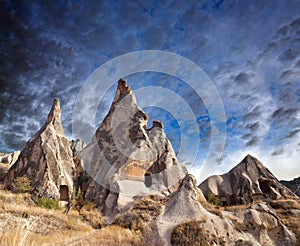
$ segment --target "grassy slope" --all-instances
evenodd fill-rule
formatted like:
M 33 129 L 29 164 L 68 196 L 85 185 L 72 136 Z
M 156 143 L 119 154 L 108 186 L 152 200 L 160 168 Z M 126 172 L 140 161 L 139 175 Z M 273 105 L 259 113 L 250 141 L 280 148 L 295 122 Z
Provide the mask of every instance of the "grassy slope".
M 125 245 L 138 244 L 139 236 L 135 233 L 127 229 L 122 228 L 118 226 L 107 226 L 102 229 L 95 229 L 105 225 L 102 215 L 96 209 L 83 208 L 80 212 L 76 211 L 72 211 L 66 216 L 63 209 L 51 210 L 38 207 L 32 202 L 28 194 L 15 194 L 4 190 L 1 186 L 0 191 L 0 245 L 6 245 L 10 246 L 21 245 L 95 245 Z

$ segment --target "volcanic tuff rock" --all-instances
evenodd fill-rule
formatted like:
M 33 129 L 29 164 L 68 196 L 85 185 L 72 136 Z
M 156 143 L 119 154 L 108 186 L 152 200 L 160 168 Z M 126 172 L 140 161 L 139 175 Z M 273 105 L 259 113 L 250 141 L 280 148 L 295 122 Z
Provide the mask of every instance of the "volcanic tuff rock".
M 10 187 L 16 178 L 22 176 L 26 175 L 30 182 L 33 189 L 33 194 L 39 197 L 44 196 L 46 197 L 64 200 L 68 200 L 73 190 L 73 184 L 74 166 L 71 147 L 69 142 L 65 136 L 64 133 L 60 118 L 61 114 L 60 103 L 58 99 L 54 99 L 52 107 L 47 119 L 47 120 L 40 130 L 27 142 L 26 146 L 22 151 L 16 163 L 9 170 L 4 180 L 7 187 Z
M 247 204 L 253 202 L 253 200 L 266 198 L 277 199 L 284 197 L 289 197 L 298 198 L 295 194 L 286 187 L 280 183 L 274 175 L 258 160 L 251 155 L 247 155 L 243 160 L 243 161 L 236 166 L 227 173 L 222 175 L 215 175 L 210 177 L 200 184 L 199 188 L 202 190 L 205 195 L 212 193 L 220 198 L 223 205 L 228 205 Z
M 130 87 L 124 79 L 119 79 L 117 90 L 109 112 L 97 130 L 91 143 L 85 148 L 80 153 L 84 168 L 93 179 L 90 180 L 85 191 L 85 199 L 96 202 L 99 208 L 107 214 L 111 214 L 125 207 L 137 197 L 143 196 L 151 193 L 170 192 L 176 190 L 180 182 L 187 174 L 186 168 L 178 162 L 172 147 L 163 130 L 163 124 L 159 121 L 154 121 L 151 128 L 147 130 L 147 125 L 148 117 L 144 111 L 137 106 L 136 99 Z
M 294 179 L 293 180 L 287 181 L 283 180 L 279 182 L 283 184 L 283 185 L 287 187 L 298 196 L 300 197 L 300 177 Z
M 0 163 L 2 163 L 12 165 L 16 162 L 20 154 L 20 151 L 15 151 L 11 153 L 0 153 Z
M 73 156 L 77 155 L 80 151 L 86 147 L 86 143 L 84 141 L 80 139 L 75 139 L 77 140 L 71 140 L 71 147 L 73 154 Z
M 292 245 L 295 240 L 294 236 L 282 223 L 273 211 L 264 203 L 260 203 L 247 208 L 234 211 L 219 211 L 218 215 L 207 211 L 205 208 L 202 191 L 197 188 L 194 177 L 187 175 L 179 187 L 177 191 L 169 195 L 167 202 L 162 210 L 161 214 L 156 220 L 151 222 L 153 227 L 157 231 L 156 240 L 156 245 L 170 245 L 171 234 L 176 226 L 190 222 L 197 226 L 194 237 L 188 227 L 186 232 L 183 226 L 181 230 L 182 235 L 177 237 L 186 235 L 190 235 L 189 241 L 194 243 L 200 230 L 204 233 L 206 240 L 205 245 L 280 245 Z M 172 242 L 177 246 L 179 242 Z M 183 240 L 181 243 L 188 243 Z

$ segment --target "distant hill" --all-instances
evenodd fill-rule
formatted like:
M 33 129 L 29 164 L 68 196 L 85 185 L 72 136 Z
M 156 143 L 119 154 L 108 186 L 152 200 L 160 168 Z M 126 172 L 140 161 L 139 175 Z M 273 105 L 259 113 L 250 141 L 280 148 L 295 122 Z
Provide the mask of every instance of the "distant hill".
M 200 184 L 199 188 L 203 191 L 204 195 L 207 195 L 211 193 L 220 198 L 223 205 L 230 205 L 247 204 L 252 202 L 257 199 L 262 199 L 269 198 L 275 200 L 284 197 L 288 198 L 291 197 L 298 197 L 290 190 L 278 181 L 278 180 L 258 159 L 248 154 L 241 162 L 227 173 L 222 175 L 215 175 L 210 177 Z
M 287 187 L 293 192 L 297 195 L 300 196 L 300 177 L 294 179 L 293 180 L 287 181 L 283 180 L 279 182 L 281 183 Z

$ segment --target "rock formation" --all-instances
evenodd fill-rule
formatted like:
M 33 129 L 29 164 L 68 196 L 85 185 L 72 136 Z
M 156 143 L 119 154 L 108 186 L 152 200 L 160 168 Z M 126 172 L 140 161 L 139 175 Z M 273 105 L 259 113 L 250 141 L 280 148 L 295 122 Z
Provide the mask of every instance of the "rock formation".
M 144 196 L 151 193 L 159 193 L 163 192 L 167 194 L 177 189 L 180 182 L 187 174 L 186 168 L 178 162 L 172 147 L 163 130 L 163 124 L 159 121 L 154 121 L 152 127 L 147 130 L 147 125 L 148 117 L 144 111 L 137 106 L 136 100 L 132 90 L 124 79 L 120 79 L 118 83 L 116 94 L 109 111 L 107 115 L 97 130 L 91 143 L 79 153 L 83 163 L 84 169 L 92 178 L 88 183 L 85 192 L 85 199 L 96 202 L 99 208 L 107 214 L 111 214 L 125 207 L 137 197 Z
M 12 165 L 16 162 L 20 154 L 20 151 L 15 151 L 11 153 L 0 153 L 0 163 Z
M 287 181 L 283 180 L 279 182 L 288 188 L 298 196 L 300 197 L 300 177 L 294 179 L 293 180 Z
M 157 231 L 155 239 L 157 245 L 174 245 L 188 244 L 189 241 L 191 245 L 198 245 L 195 240 L 202 240 L 206 242 L 200 245 L 289 245 L 293 245 L 295 238 L 294 234 L 287 229 L 273 211 L 264 202 L 234 211 L 225 211 L 219 210 L 217 215 L 206 210 L 204 205 L 205 201 L 203 200 L 201 192 L 197 187 L 194 178 L 188 174 L 179 187 L 177 191 L 170 195 L 160 215 L 156 220 L 151 222 L 153 227 Z M 176 233 L 177 241 L 171 236 L 173 231 Z M 174 231 L 179 226 L 181 226 L 180 230 Z M 191 229 L 195 229 L 194 233 Z M 185 235 L 189 235 L 187 239 Z
M 76 155 L 79 154 L 80 151 L 86 147 L 86 143 L 82 140 L 81 139 L 77 139 L 75 140 L 71 140 L 71 147 L 73 154 L 74 157 Z
M 61 115 L 60 103 L 58 99 L 54 99 L 52 107 L 46 122 L 38 132 L 27 142 L 26 146 L 22 151 L 16 163 L 9 170 L 4 180 L 7 187 L 11 188 L 16 178 L 26 176 L 29 180 L 31 185 L 33 194 L 38 197 L 44 197 L 53 198 L 59 200 L 69 200 L 70 196 L 73 191 L 73 182 L 74 168 L 71 146 L 65 136 L 60 117 Z
M 296 198 L 297 196 L 285 186 L 281 184 L 273 174 L 258 160 L 251 155 L 247 155 L 243 160 L 243 161 L 236 166 L 227 173 L 222 175 L 215 175 L 210 177 L 200 184 L 199 188 L 200 188 L 206 196 L 211 193 L 220 198 L 223 205 L 228 205 L 247 204 L 252 202 L 255 200 L 268 198 L 273 199 L 278 199 L 282 197 L 289 197 Z

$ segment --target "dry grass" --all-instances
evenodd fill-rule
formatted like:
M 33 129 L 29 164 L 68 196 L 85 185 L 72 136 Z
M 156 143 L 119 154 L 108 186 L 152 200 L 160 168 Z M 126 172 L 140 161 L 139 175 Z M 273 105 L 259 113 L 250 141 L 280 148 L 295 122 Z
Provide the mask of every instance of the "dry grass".
M 201 204 L 205 209 L 211 213 L 212 213 L 218 216 L 222 217 L 222 211 L 225 209 L 222 207 L 216 206 L 209 203 L 201 203 Z
M 300 246 L 300 201 L 298 200 L 286 199 L 284 200 L 272 201 L 270 204 L 275 211 L 277 215 L 282 221 L 284 225 L 285 225 L 291 230 L 295 233 L 297 239 L 296 246 Z
M 210 203 L 205 203 L 201 202 L 201 204 L 205 209 L 211 213 L 212 213 L 221 217 L 224 215 L 222 215 L 222 211 L 224 211 L 237 212 L 242 211 L 250 207 L 251 206 L 250 204 L 246 205 L 242 205 L 226 206 L 222 207 L 214 205 Z
M 160 215 L 161 209 L 161 208 L 166 202 L 166 198 L 162 198 L 154 195 L 150 195 L 145 197 L 144 197 L 136 201 L 135 202 L 132 210 L 133 210 L 138 213 L 142 213 L 146 212 L 147 214 L 153 218 L 155 218 Z
M 93 234 L 93 236 L 86 239 L 86 244 L 82 244 L 84 245 L 88 244 L 89 245 L 104 245 L 108 246 L 127 245 L 141 245 L 141 234 L 138 232 L 134 232 L 128 229 L 123 228 L 118 226 L 113 225 L 102 229 Z
M 179 225 L 175 227 L 171 234 L 171 244 L 174 245 L 186 245 L 209 246 L 213 244 L 220 245 L 225 245 L 225 241 L 224 238 L 220 238 L 215 235 L 212 235 L 209 231 L 202 228 L 202 225 L 204 221 L 192 221 L 190 222 L 184 223 Z
M 90 204 L 87 204 L 81 208 L 79 215 L 83 216 L 83 220 L 93 227 L 95 229 L 101 229 L 104 225 L 105 227 L 105 221 L 103 216 L 94 206 L 90 206 Z
M 300 210 L 300 202 L 299 200 L 289 199 L 285 199 L 283 200 L 275 200 L 270 202 L 270 206 L 273 208 L 278 209 L 296 209 Z
M 14 246 L 41 245 L 140 245 L 141 236 L 140 232 L 116 226 L 108 226 L 102 229 L 97 229 L 106 226 L 103 216 L 95 207 L 90 204 L 86 204 L 80 211 L 72 210 L 65 216 L 63 208 L 57 210 L 37 207 L 29 194 L 14 194 L 9 191 L 0 189 L 0 245 Z
M 237 212 L 245 210 L 251 207 L 251 205 L 249 204 L 245 204 L 247 205 L 240 205 L 228 206 L 224 207 L 225 212 L 226 211 Z

